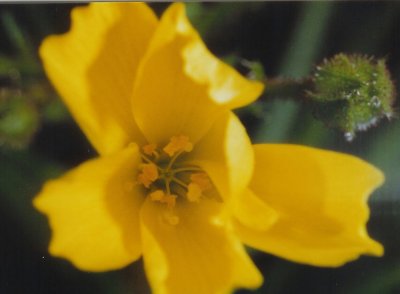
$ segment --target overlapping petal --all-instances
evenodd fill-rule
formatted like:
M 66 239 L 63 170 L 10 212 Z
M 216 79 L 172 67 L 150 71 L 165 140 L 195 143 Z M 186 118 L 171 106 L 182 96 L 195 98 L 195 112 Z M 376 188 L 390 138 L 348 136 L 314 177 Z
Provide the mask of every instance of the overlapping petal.
M 383 176 L 381 172 L 369 164 L 357 158 L 344 154 L 293 145 L 271 145 L 255 145 L 255 170 L 250 186 L 253 192 L 278 213 L 279 217 L 268 230 L 262 231 L 252 228 L 248 224 L 236 222 L 236 228 L 243 241 L 249 245 L 261 250 L 275 254 L 294 261 L 321 266 L 338 266 L 357 257 L 362 254 L 382 255 L 383 249 L 381 245 L 369 237 L 366 230 L 366 225 L 369 215 L 367 200 L 371 192 L 383 182 Z
M 186 159 L 188 163 L 201 167 L 211 178 L 221 196 L 225 201 L 242 193 L 246 188 L 251 178 L 253 170 L 253 152 L 251 143 L 244 127 L 236 116 L 236 115 L 229 111 L 225 111 L 215 122 L 207 133 L 198 143 Z
M 133 112 L 138 125 L 148 140 L 154 143 L 164 143 L 172 136 L 182 134 L 187 135 L 194 144 L 207 132 L 209 128 L 224 109 L 241 106 L 249 103 L 257 98 L 263 89 L 263 85 L 259 82 L 249 81 L 240 76 L 236 71 L 220 61 L 208 51 L 197 32 L 193 28 L 186 18 L 184 5 L 180 2 L 171 5 L 163 15 L 152 40 L 149 49 L 140 66 L 133 96 Z
M 239 223 L 252 229 L 256 231 L 265 231 L 269 229 L 278 220 L 279 216 L 278 212 L 271 207 L 256 195 L 248 188 L 244 193 L 242 193 L 235 198 L 232 204 L 232 213 L 233 215 Z
M 155 293 L 225 293 L 236 287 L 256 288 L 262 283 L 262 277 L 247 255 L 239 240 L 234 236 L 227 225 L 218 216 L 220 205 L 213 201 L 202 200 L 199 204 L 178 204 L 174 212 L 179 218 L 179 225 L 171 225 L 162 218 L 166 212 L 165 207 L 149 201 L 145 203 L 141 214 L 143 239 L 143 253 L 146 272 L 152 288 Z
M 92 271 L 100 271 L 120 268 L 136 260 L 141 254 L 141 248 L 139 218 L 139 212 L 143 197 L 131 181 L 136 178 L 135 172 L 140 160 L 137 146 L 131 146 L 115 154 L 86 162 L 68 173 L 59 179 L 48 182 L 34 201 L 35 207 L 48 216 L 52 232 L 52 237 L 49 250 L 52 255 L 66 258 L 80 269 Z
M 130 101 L 139 62 L 144 55 L 158 22 L 151 9 L 143 3 L 93 3 L 86 7 L 75 8 L 72 12 L 72 26 L 70 31 L 64 35 L 48 37 L 43 43 L 40 49 L 40 54 L 47 74 L 83 131 L 100 154 L 108 154 L 118 150 L 128 142 L 133 140 L 137 142 L 143 139 L 141 134 L 132 116 Z

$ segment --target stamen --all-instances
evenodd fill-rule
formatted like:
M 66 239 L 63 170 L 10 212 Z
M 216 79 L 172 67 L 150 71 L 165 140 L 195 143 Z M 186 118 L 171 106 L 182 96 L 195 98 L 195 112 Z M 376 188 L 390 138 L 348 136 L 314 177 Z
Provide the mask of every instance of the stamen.
M 154 164 L 154 162 L 145 155 L 143 154 L 141 154 L 142 159 L 147 162 L 150 163 Z
M 169 179 L 165 179 L 165 185 L 167 192 L 167 194 L 171 194 L 170 185 L 170 180 Z
M 158 146 L 154 143 L 145 145 L 142 147 L 143 151 L 146 155 L 152 156 L 153 155 L 158 156 L 158 152 L 156 151 L 157 147 Z
M 198 185 L 194 183 L 190 183 L 188 186 L 187 199 L 191 202 L 199 202 L 200 199 L 202 195 L 202 190 L 199 185 Z
M 167 172 L 170 171 L 170 170 L 175 162 L 176 160 L 183 151 L 180 151 L 174 155 L 170 161 L 166 169 Z
M 156 190 L 148 195 L 152 201 L 159 202 L 167 205 L 168 208 L 172 208 L 175 206 L 177 197 L 176 195 L 166 194 L 161 190 Z
M 153 192 L 148 195 L 152 201 L 161 201 L 163 199 L 164 195 L 164 191 L 161 190 L 157 190 Z
M 168 207 L 169 208 L 173 208 L 175 206 L 176 202 L 176 200 L 177 196 L 175 195 L 165 194 L 163 199 L 162 202 L 162 203 L 166 203 Z
M 198 173 L 195 173 L 191 174 L 190 178 L 191 182 L 197 184 L 203 192 L 204 191 L 205 191 L 212 188 L 212 184 L 209 178 L 206 173 L 202 172 Z
M 156 144 L 151 143 L 141 147 L 141 156 L 144 163 L 140 167 L 137 177 L 137 181 L 131 183 L 127 182 L 124 186 L 125 191 L 132 191 L 135 185 L 140 184 L 148 189 L 147 196 L 152 201 L 165 205 L 165 212 L 162 217 L 168 224 L 175 225 L 179 223 L 179 218 L 174 212 L 174 208 L 177 204 L 178 196 L 182 198 L 178 200 L 195 203 L 199 202 L 203 197 L 210 197 L 209 193 L 205 194 L 205 191 L 213 189 L 213 185 L 210 179 L 202 169 L 196 166 L 186 165 L 182 162 L 176 163 L 179 157 L 183 153 L 192 151 L 193 145 L 187 136 L 181 135 L 171 137 L 170 141 L 161 151 Z
M 168 154 L 171 158 L 174 154 L 180 151 L 183 152 L 183 151 L 188 152 L 192 151 L 194 145 L 190 142 L 188 137 L 183 135 L 179 135 L 181 136 L 175 136 L 171 137 L 170 142 L 163 148 L 164 152 Z
M 172 177 L 172 181 L 173 181 L 183 187 L 187 189 L 188 187 L 188 185 L 182 181 L 175 177 Z
M 149 188 L 152 183 L 157 180 L 159 175 L 158 172 L 157 167 L 155 164 L 151 163 L 147 164 L 143 164 L 142 167 L 142 172 L 138 175 L 137 179 L 139 183 L 143 184 L 146 188 Z
M 200 199 L 203 194 L 203 192 L 207 190 L 212 188 L 212 186 L 211 182 L 208 177 L 205 173 L 201 172 L 202 173 L 195 173 L 190 176 L 191 183 L 188 186 L 188 191 L 186 195 L 188 200 L 191 202 L 199 202 Z
M 198 172 L 202 171 L 202 169 L 194 166 L 192 167 L 185 167 L 173 169 L 174 174 L 175 173 L 186 172 L 191 172 L 200 171 Z

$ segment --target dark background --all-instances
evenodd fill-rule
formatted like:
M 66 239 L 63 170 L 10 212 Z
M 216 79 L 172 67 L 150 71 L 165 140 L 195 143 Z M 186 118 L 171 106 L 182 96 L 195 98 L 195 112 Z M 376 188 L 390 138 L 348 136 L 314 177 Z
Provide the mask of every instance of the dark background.
M 42 39 L 49 34 L 65 32 L 69 27 L 69 11 L 75 5 L 65 4 L 2 5 L 0 9 L 0 89 L 10 89 L 25 108 L 14 113 L 14 122 L 29 121 L 16 136 L 10 129 L 11 123 L 4 125 L 3 120 L 9 106 L 0 108 L 0 161 L 0 293 L 149 293 L 141 261 L 121 270 L 99 274 L 80 272 L 66 261 L 50 257 L 46 250 L 50 234 L 45 217 L 34 210 L 30 202 L 46 179 L 56 176 L 96 154 L 48 84 L 37 57 L 37 49 Z M 187 5 L 188 14 L 210 49 L 216 55 L 227 60 L 242 58 L 261 62 L 268 77 L 300 78 L 308 75 L 316 64 L 340 52 L 366 54 L 381 58 L 385 57 L 394 82 L 400 81 L 400 2 L 334 2 L 317 2 L 191 3 Z M 254 142 L 280 142 L 304 144 L 354 154 L 380 167 L 386 174 L 386 184 L 374 193 L 370 200 L 372 213 L 368 228 L 371 235 L 385 246 L 385 256 L 381 258 L 363 257 L 342 267 L 333 269 L 319 268 L 292 263 L 263 253 L 252 252 L 253 258 L 265 277 L 264 286 L 256 293 L 400 293 L 400 122 L 384 120 L 376 127 L 357 136 L 352 143 L 347 142 L 339 131 L 326 128 L 322 123 L 314 119 L 308 106 L 295 99 L 262 99 L 256 109 L 240 111 L 240 114 Z M 168 4 L 152 4 L 159 15 Z M 0 96 L 0 104 L 9 105 L 11 99 Z

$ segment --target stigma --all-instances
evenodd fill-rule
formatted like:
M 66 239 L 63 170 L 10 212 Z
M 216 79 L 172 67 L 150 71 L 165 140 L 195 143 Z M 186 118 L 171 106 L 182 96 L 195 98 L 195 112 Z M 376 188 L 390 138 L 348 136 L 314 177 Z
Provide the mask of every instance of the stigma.
M 175 225 L 179 223 L 179 218 L 173 214 L 174 207 L 179 203 L 187 202 L 192 203 L 198 203 L 202 198 L 207 197 L 208 193 L 214 189 L 214 187 L 209 177 L 201 168 L 185 163 L 185 155 L 193 150 L 193 145 L 187 136 L 181 135 L 171 137 L 168 143 L 160 147 L 153 143 L 142 146 L 141 151 L 142 160 L 143 162 L 139 169 L 136 181 L 145 188 L 147 197 L 152 201 L 165 206 L 168 211 L 165 218 L 168 223 Z

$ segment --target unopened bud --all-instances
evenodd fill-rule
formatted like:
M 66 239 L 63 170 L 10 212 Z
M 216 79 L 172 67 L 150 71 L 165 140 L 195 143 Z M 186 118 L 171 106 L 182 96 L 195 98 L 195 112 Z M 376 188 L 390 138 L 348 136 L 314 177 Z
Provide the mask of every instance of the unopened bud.
M 325 60 L 321 65 L 317 66 L 312 77 L 313 84 L 312 91 L 308 92 L 308 96 L 315 105 L 315 113 L 318 118 L 331 127 L 336 127 L 343 131 L 347 140 L 351 141 L 355 136 L 356 132 L 366 130 L 372 126 L 377 124 L 380 119 L 384 117 L 389 118 L 393 116 L 393 112 L 392 105 L 394 101 L 395 92 L 393 83 L 388 72 L 384 59 L 375 59 L 367 56 L 339 54 L 328 60 Z

